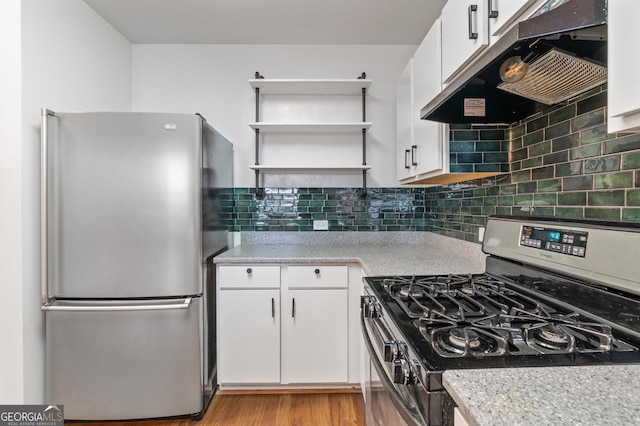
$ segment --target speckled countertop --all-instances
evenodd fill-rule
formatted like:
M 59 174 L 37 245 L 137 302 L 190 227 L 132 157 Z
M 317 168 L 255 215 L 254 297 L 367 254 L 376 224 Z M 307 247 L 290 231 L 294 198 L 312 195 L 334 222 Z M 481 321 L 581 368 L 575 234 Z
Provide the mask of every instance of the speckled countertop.
M 612 365 L 614 366 L 546 367 L 446 371 L 443 375 L 445 387 L 453 398 L 470 426 L 507 426 L 608 425 L 640 425 L 640 365 Z
M 626 366 L 520 368 L 468 370 L 451 370 L 444 373 L 444 384 L 468 422 L 472 426 L 640 425 L 640 365 Z M 480 245 L 462 241 L 427 232 L 370 232 L 256 232 L 242 234 L 240 245 L 216 257 L 215 263 L 360 263 L 368 275 L 409 275 L 455 273 L 479 273 L 484 271 L 485 258 Z
M 218 263 L 360 263 L 368 275 L 410 275 L 456 273 L 482 273 L 485 268 L 485 256 L 479 244 L 459 240 L 427 232 L 294 232 L 258 232 L 242 234 L 242 244 L 218 256 L 213 260 Z

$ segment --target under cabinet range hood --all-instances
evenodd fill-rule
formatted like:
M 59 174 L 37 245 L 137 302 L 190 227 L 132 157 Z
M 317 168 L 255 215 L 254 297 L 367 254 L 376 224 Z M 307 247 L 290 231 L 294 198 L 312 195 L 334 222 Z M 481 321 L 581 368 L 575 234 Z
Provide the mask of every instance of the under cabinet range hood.
M 519 22 L 492 45 L 471 65 L 450 82 L 434 99 L 420 111 L 423 119 L 447 123 L 493 123 L 509 124 L 605 83 L 607 78 L 606 62 L 607 46 L 607 0 L 549 0 L 530 19 Z

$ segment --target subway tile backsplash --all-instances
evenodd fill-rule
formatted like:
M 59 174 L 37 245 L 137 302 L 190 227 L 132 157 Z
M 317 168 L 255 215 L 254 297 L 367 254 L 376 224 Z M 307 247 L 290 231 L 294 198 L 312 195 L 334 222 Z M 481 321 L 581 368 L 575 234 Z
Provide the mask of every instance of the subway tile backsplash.
M 493 164 L 506 174 L 500 176 L 435 187 L 369 188 L 367 199 L 358 198 L 357 188 L 266 188 L 265 199 L 255 199 L 253 188 L 236 188 L 223 202 L 228 225 L 235 231 L 311 231 L 315 219 L 329 220 L 329 231 L 430 231 L 469 241 L 478 241 L 478 228 L 486 225 L 487 216 L 495 214 L 536 215 L 640 222 L 640 134 L 607 134 L 606 129 L 606 84 L 572 100 L 509 126 L 482 126 L 456 125 L 451 127 L 451 165 Z
M 256 200 L 253 188 L 237 188 L 225 203 L 233 208 L 233 214 L 229 215 L 231 229 L 235 231 L 313 231 L 313 220 L 329 220 L 329 231 L 425 231 L 425 201 L 423 188 L 369 188 L 365 199 L 358 196 L 358 188 L 265 188 L 265 198 Z
M 459 184 L 425 189 L 425 208 L 430 217 L 425 225 L 427 230 L 471 241 L 477 241 L 477 228 L 486 224 L 486 216 L 493 214 L 538 215 L 571 218 L 603 219 L 617 221 L 640 221 L 637 191 L 640 186 L 640 134 L 607 134 L 606 129 L 606 84 L 570 101 L 511 125 L 507 137 L 511 145 L 510 174 L 502 176 L 500 182 L 480 180 Z M 482 205 L 481 213 L 470 207 Z

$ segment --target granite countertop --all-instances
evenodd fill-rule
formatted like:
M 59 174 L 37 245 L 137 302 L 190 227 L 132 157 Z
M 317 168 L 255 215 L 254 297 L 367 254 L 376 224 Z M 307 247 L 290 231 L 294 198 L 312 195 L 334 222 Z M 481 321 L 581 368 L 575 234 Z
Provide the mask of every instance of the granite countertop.
M 460 273 L 484 273 L 486 256 L 481 250 L 481 245 L 427 232 L 386 232 L 382 233 L 366 232 L 316 233 L 310 232 L 264 232 L 243 234 L 242 244 L 214 258 L 215 263 L 360 263 L 368 276 L 395 275 L 414 275 Z
M 517 368 L 466 370 L 448 370 L 443 375 L 444 385 L 471 426 L 490 426 L 603 425 L 640 424 L 640 365 L 616 366 Z M 242 244 L 216 257 L 214 261 L 219 264 L 250 263 L 360 263 L 367 275 L 411 275 L 484 272 L 485 258 L 480 245 L 451 238 L 428 232 L 343 232 L 339 233 L 287 232 L 255 232 L 242 234 Z
M 604 366 L 552 367 L 458 370 L 446 371 L 443 375 L 444 384 L 470 426 L 496 426 L 617 425 L 640 425 L 640 365 L 609 365 Z

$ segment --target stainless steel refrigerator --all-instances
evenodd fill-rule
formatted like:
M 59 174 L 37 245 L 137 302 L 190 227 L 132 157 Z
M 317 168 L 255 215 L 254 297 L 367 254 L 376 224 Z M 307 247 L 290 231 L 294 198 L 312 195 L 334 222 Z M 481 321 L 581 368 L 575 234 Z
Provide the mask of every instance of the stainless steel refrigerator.
M 148 113 L 59 113 L 42 109 L 41 168 L 41 294 L 46 323 L 46 401 L 64 405 L 66 420 L 110 420 L 202 415 L 216 387 L 215 320 L 215 268 L 211 258 L 227 248 L 225 199 L 229 199 L 232 188 L 232 144 L 211 127 L 201 115 Z

